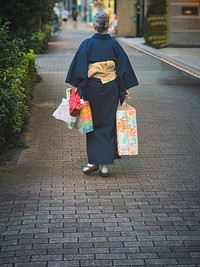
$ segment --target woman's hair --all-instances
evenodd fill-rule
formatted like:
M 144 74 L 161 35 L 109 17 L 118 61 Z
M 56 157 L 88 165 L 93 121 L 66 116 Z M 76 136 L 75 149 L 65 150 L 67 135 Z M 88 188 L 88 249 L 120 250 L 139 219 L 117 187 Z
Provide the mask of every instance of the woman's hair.
M 96 14 L 93 19 L 93 24 L 96 28 L 97 32 L 101 33 L 107 30 L 109 26 L 109 17 L 107 13 L 103 11 L 101 11 L 97 13 Z

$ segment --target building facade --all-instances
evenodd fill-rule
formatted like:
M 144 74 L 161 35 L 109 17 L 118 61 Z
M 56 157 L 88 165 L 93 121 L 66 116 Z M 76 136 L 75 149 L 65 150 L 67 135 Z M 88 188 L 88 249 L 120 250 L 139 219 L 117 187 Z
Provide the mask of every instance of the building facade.
M 184 47 L 189 46 L 200 46 L 200 0 L 167 0 L 168 31 L 168 35 L 167 46 L 180 46 Z M 139 37 L 143 36 L 144 30 L 144 21 L 148 8 L 151 4 L 153 0 L 117 0 L 118 31 L 118 36 L 125 37 L 134 36 L 132 37 L 138 36 Z
M 168 45 L 173 46 L 200 46 L 200 1 L 198 0 L 169 0 L 169 8 L 168 6 L 169 14 L 169 24 L 168 41 Z

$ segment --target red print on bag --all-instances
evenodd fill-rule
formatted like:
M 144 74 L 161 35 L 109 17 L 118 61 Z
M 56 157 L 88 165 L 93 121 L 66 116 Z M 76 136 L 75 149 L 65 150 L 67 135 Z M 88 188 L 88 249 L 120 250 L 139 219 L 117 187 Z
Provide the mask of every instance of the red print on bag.
M 80 115 L 80 111 L 82 108 L 82 106 L 79 95 L 78 94 L 75 90 L 73 90 L 70 96 L 69 105 L 69 107 L 70 115 L 76 117 Z

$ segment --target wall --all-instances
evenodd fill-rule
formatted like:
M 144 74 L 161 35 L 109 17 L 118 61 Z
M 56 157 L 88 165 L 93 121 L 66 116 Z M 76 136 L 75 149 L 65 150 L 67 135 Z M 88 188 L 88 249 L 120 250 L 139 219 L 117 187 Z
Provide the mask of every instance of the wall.
M 200 46 L 200 1 L 198 0 L 169 0 L 169 25 L 168 42 L 169 46 Z M 183 15 L 182 12 L 182 7 L 197 7 L 198 9 L 198 15 Z
M 137 29 L 136 24 L 137 6 L 137 0 L 117 0 L 117 8 L 118 26 L 118 30 L 117 35 L 120 37 L 125 37 L 136 36 Z

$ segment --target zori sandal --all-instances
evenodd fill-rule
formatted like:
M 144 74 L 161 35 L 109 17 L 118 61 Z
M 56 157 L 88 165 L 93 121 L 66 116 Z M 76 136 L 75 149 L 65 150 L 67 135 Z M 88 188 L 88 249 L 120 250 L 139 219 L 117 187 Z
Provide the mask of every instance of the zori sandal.
M 109 171 L 107 165 L 100 165 L 99 168 L 99 175 L 103 177 L 108 177 L 109 175 Z
M 97 165 L 91 164 L 87 164 L 87 166 L 82 169 L 82 170 L 84 174 L 88 174 L 98 170 L 99 168 L 99 166 Z

